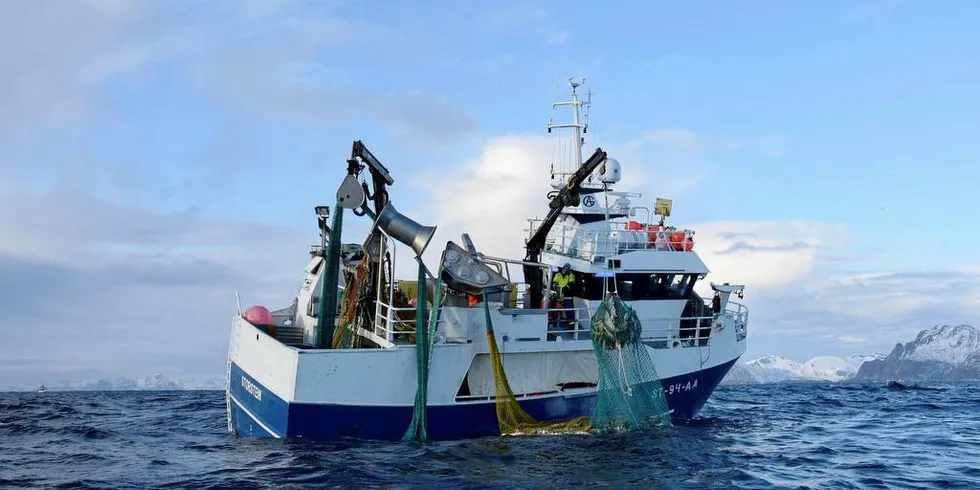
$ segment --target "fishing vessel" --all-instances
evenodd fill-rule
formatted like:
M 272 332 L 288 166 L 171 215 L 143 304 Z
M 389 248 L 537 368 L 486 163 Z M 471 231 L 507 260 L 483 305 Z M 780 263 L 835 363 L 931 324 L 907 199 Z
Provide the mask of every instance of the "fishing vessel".
M 422 412 L 428 439 L 454 439 L 501 434 L 497 413 L 500 367 L 519 406 L 540 422 L 588 416 L 596 405 L 599 380 L 592 339 L 593 318 L 603 298 L 615 296 L 634 310 L 642 328 L 639 338 L 654 367 L 671 418 L 695 419 L 714 389 L 746 349 L 748 309 L 733 300 L 743 298 L 744 285 L 710 282 L 710 298 L 699 296 L 695 286 L 708 280 L 709 270 L 695 249 L 694 232 L 669 223 L 672 200 L 660 198 L 648 203 L 641 194 L 613 190 L 626 174 L 619 163 L 598 146 L 588 158 L 583 157 L 592 95 L 581 96 L 583 80 L 569 79 L 569 99 L 553 103 L 552 110 L 570 113 L 569 122 L 547 124 L 568 151 L 551 163 L 551 188 L 541 205 L 547 216 L 529 219 L 523 259 L 485 255 L 467 233 L 444 244 L 437 270 L 429 271 L 422 259 L 436 230 L 400 214 L 388 197 L 395 178 L 361 141 L 355 141 L 333 207 L 315 206 L 321 242 L 312 246 L 299 290 L 290 306 L 272 311 L 256 304 L 234 315 L 228 352 L 226 401 L 229 430 L 241 436 L 402 440 Z M 342 243 L 343 216 L 371 221 L 371 230 L 362 241 Z M 397 260 L 416 262 L 420 275 L 414 280 L 395 280 Z

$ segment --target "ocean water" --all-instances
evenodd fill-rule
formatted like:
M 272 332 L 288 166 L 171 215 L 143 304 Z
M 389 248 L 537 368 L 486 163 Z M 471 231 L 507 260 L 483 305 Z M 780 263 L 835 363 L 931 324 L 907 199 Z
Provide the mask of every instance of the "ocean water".
M 356 441 L 250 440 L 236 438 L 226 431 L 224 399 L 222 392 L 84 392 L 0 393 L 0 488 L 525 488 L 931 488 L 980 488 L 980 384 L 943 385 L 940 390 L 895 390 L 883 385 L 832 384 L 828 383 L 718 388 L 699 421 L 647 432 L 600 436 L 497 437 L 425 444 Z

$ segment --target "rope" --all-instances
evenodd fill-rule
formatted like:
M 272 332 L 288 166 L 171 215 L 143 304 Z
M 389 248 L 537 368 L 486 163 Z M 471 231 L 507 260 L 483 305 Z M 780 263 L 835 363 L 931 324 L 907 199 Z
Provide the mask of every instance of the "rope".
M 632 388 L 629 384 L 628 378 L 625 366 L 621 347 L 617 346 L 618 361 L 620 386 L 621 390 L 628 396 L 632 396 Z

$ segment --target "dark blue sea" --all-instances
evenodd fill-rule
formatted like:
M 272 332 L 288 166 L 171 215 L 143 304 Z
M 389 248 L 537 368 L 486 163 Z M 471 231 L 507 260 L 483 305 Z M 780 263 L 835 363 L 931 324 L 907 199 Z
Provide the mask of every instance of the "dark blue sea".
M 226 431 L 224 398 L 222 392 L 84 392 L 0 393 L 0 487 L 5 488 L 439 488 L 834 488 L 980 488 L 980 384 L 939 385 L 940 390 L 896 390 L 883 385 L 825 384 L 719 387 L 703 413 L 703 420 L 660 430 L 605 436 L 508 437 L 420 444 L 355 441 L 241 440 Z

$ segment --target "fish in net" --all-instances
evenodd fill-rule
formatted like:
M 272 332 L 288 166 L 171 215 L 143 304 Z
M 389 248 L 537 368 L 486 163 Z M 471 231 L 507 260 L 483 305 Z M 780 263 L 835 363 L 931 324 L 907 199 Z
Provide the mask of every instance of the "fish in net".
M 659 425 L 670 425 L 670 416 L 664 393 L 648 349 L 640 340 L 642 329 L 636 312 L 616 295 L 611 295 L 602 301 L 593 317 L 591 326 L 593 347 L 598 367 L 597 401 L 591 416 L 591 427 L 598 432 L 605 432 L 642 429 Z

